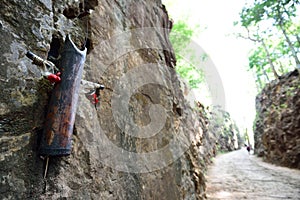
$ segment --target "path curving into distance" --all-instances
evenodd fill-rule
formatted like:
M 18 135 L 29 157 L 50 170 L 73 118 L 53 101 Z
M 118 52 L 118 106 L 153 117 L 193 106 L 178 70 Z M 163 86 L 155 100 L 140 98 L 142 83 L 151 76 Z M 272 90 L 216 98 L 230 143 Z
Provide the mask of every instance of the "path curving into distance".
M 253 155 L 249 155 L 245 148 L 243 149 L 220 155 L 215 158 L 213 164 L 209 167 L 206 178 L 207 178 L 207 196 L 208 200 L 216 200 L 220 199 L 225 200 L 239 200 L 243 199 L 260 200 L 300 200 L 300 170 L 276 166 L 262 161 L 263 160 Z

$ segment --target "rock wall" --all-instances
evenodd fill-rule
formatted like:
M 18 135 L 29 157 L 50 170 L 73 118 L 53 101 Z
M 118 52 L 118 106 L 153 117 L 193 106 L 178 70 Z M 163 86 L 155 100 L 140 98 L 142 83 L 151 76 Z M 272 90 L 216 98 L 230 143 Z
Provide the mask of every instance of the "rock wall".
M 238 128 L 234 120 L 233 120 L 228 112 L 223 110 L 220 107 L 216 106 L 211 109 L 208 119 L 209 121 L 209 129 L 210 135 L 214 137 L 213 141 L 215 141 L 216 147 L 216 151 L 222 152 L 226 152 L 235 150 L 240 149 L 243 145 L 244 142 L 241 136 Z
M 181 89 L 181 83 L 173 68 L 176 62 L 168 36 L 172 24 L 160 0 L 143 1 L 129 0 L 69 0 L 65 1 L 37 0 L 26 1 L 20 0 L 3 0 L 0 12 L 1 51 L 0 90 L 0 142 L 1 146 L 0 157 L 0 199 L 7 199 L 205 199 L 205 181 L 204 172 L 210 151 L 203 150 L 211 147 L 210 143 L 206 141 L 208 132 L 202 118 L 189 107 Z M 84 68 L 83 79 L 93 82 L 101 82 L 107 88 L 101 92 L 100 106 L 96 109 L 86 96 L 86 90 L 81 86 L 73 138 L 73 147 L 71 155 L 66 157 L 50 157 L 47 179 L 43 179 L 45 163 L 38 154 L 39 143 L 45 121 L 45 114 L 48 108 L 48 101 L 53 86 L 41 76 L 41 70 L 26 57 L 25 53 L 30 50 L 42 57 L 56 62 L 59 58 L 64 39 L 68 33 L 79 48 L 87 46 L 88 53 Z
M 257 97 L 256 100 L 256 105 L 257 115 L 254 127 L 255 148 L 255 152 L 258 156 L 262 156 L 266 161 L 280 165 L 300 169 L 300 114 L 300 80 L 299 71 L 296 70 L 283 76 L 278 80 L 274 81 L 267 85 Z

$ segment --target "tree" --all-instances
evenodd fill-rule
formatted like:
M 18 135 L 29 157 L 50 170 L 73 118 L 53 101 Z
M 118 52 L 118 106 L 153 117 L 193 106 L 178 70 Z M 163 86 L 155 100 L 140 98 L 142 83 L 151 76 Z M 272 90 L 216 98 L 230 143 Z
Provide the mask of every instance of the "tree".
M 269 5 L 270 11 L 271 12 L 267 12 L 268 19 L 269 18 L 273 18 L 274 20 L 274 25 L 278 27 L 282 32 L 291 51 L 292 55 L 295 60 L 297 66 L 299 66 L 300 62 L 293 44 L 292 40 L 291 40 L 288 31 L 287 33 L 288 28 L 292 25 L 291 20 L 292 17 L 295 17 L 296 8 L 295 6 L 295 2 L 300 3 L 297 1 L 292 1 L 288 0 L 282 1 L 273 1 L 274 4 Z M 298 34 L 295 36 L 298 37 Z
M 299 0 L 254 0 L 253 5 L 246 4 L 240 14 L 240 21 L 235 23 L 235 25 L 239 25 L 247 31 L 246 34 L 239 34 L 239 37 L 249 39 L 257 44 L 255 49 L 249 57 L 249 68 L 255 71 L 258 77 L 257 80 L 261 81 L 262 73 L 267 75 L 271 71 L 273 77 L 278 78 L 279 76 L 278 71 L 284 73 L 288 70 L 290 70 L 292 66 L 300 68 L 299 54 L 300 50 L 300 40 L 299 36 L 300 26 L 297 16 L 297 10 L 300 6 Z
M 251 36 L 250 30 L 246 27 L 248 34 L 247 36 L 239 35 L 239 37 L 242 37 L 250 40 L 256 43 L 258 43 L 257 48 L 258 49 L 253 52 L 261 55 L 254 56 L 256 59 L 255 63 L 253 63 L 253 58 L 249 57 L 249 59 L 250 69 L 254 69 L 257 71 L 261 71 L 265 72 L 264 68 L 268 65 L 270 68 L 272 72 L 274 77 L 279 78 L 274 62 L 277 58 L 270 52 L 275 48 L 270 42 L 268 45 L 268 40 L 264 38 L 269 38 L 264 35 L 266 35 L 268 31 L 258 32 L 260 28 L 258 26 L 256 32 L 252 31 L 252 35 Z M 256 63 L 260 63 L 264 65 L 259 65 Z M 261 58 L 261 61 L 256 60 Z M 269 80 L 268 77 L 267 80 Z
M 193 49 L 189 49 L 188 45 L 191 41 L 192 37 L 196 35 L 199 31 L 199 27 L 197 26 L 193 28 L 189 27 L 187 23 L 182 20 L 175 23 L 174 24 L 170 35 L 170 39 L 175 52 L 177 64 L 176 62 L 176 69 L 177 73 L 179 73 L 181 77 L 187 80 L 191 88 L 198 88 L 200 83 L 204 81 L 204 74 L 202 70 L 196 68 L 195 65 L 196 66 L 198 62 L 199 61 L 196 60 L 201 59 L 196 57 L 194 51 L 193 53 Z M 188 57 L 188 60 L 184 58 Z M 189 56 L 185 55 L 189 54 Z
M 265 52 L 260 48 L 259 48 L 252 51 L 249 57 L 249 65 L 250 69 L 254 70 L 256 74 L 256 77 L 257 87 L 261 89 L 262 88 L 264 87 L 266 81 L 270 81 L 270 79 L 265 69 L 268 63 L 268 62 L 265 58 Z

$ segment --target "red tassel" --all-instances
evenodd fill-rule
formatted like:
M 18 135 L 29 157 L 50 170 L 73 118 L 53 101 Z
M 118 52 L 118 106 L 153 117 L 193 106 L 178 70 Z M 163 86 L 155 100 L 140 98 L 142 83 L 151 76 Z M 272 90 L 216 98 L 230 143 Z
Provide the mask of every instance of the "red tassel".
M 51 74 L 47 76 L 47 79 L 52 83 L 59 83 L 61 80 L 60 75 L 62 74 L 59 72 L 56 74 Z
M 95 104 L 96 105 L 99 101 L 97 96 L 94 92 L 93 97 L 94 99 L 93 104 Z

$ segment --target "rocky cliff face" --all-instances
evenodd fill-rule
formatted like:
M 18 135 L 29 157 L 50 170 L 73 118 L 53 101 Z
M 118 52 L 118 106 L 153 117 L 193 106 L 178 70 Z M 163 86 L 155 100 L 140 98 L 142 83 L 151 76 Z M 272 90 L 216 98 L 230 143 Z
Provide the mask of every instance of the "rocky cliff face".
M 212 144 L 206 141 L 207 131 L 205 123 L 199 114 L 193 112 L 186 102 L 179 79 L 174 71 L 175 59 L 168 37 L 171 25 L 165 8 L 159 0 L 144 1 L 128 0 L 109 1 L 105 0 L 69 0 L 65 1 L 37 0 L 28 1 L 14 0 L 3 0 L 0 12 L 0 35 L 2 43 L 0 50 L 1 61 L 0 80 L 1 97 L 0 110 L 0 142 L 1 146 L 0 159 L 0 199 L 205 199 L 205 181 L 204 172 Z M 86 46 L 88 53 L 84 68 L 83 79 L 93 82 L 100 82 L 107 87 L 101 94 L 100 106 L 96 109 L 86 96 L 86 91 L 81 87 L 76 117 L 72 153 L 67 157 L 51 157 L 47 177 L 43 180 L 44 162 L 38 154 L 39 143 L 45 121 L 45 114 L 48 107 L 48 101 L 53 86 L 41 76 L 41 70 L 26 57 L 25 53 L 30 50 L 44 58 L 55 60 L 59 58 L 64 39 L 68 33 L 79 47 Z
M 244 142 L 241 136 L 238 128 L 234 120 L 233 120 L 228 112 L 224 110 L 217 106 L 214 106 L 210 112 L 208 119 L 209 123 L 209 129 L 211 140 L 215 142 L 216 146 L 216 151 L 225 152 L 236 150 L 241 148 L 242 147 Z
M 236 150 L 241 148 L 244 144 L 244 140 L 241 136 L 238 128 L 234 120 L 231 118 L 229 113 L 225 111 L 219 106 L 213 106 L 211 110 L 208 106 L 205 108 L 199 101 L 197 104 L 197 109 L 201 126 L 203 131 L 201 141 L 202 142 L 197 144 L 199 145 L 201 154 L 204 160 L 204 169 L 206 164 L 212 164 L 212 158 L 216 156 L 218 153 L 222 153 Z
M 257 116 L 254 128 L 255 138 L 255 153 L 260 156 L 263 156 L 266 161 L 289 167 L 300 168 L 300 117 L 299 113 L 300 109 L 300 80 L 299 71 L 296 70 L 281 77 L 279 81 L 274 81 L 267 85 L 259 95 L 257 96 L 256 101 Z

